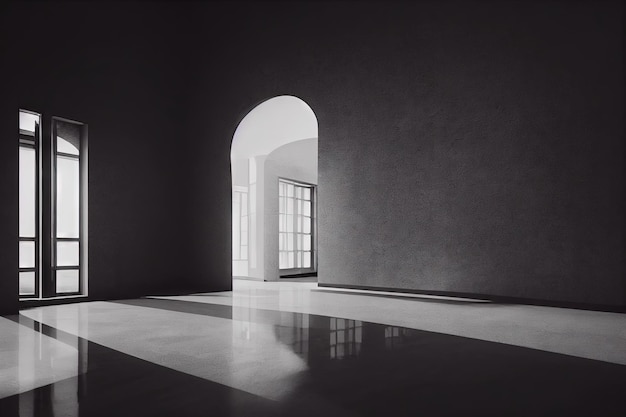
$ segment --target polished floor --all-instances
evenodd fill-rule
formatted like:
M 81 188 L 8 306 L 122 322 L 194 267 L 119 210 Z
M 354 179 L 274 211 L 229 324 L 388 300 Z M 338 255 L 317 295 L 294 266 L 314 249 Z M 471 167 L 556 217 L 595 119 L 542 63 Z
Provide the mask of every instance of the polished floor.
M 459 416 L 626 416 L 626 315 L 621 314 L 531 306 L 503 305 L 474 300 L 323 289 L 312 283 L 289 282 L 271 283 L 235 280 L 233 292 L 61 305 L 23 310 L 19 316 L 0 317 L 0 417 L 13 416 Z

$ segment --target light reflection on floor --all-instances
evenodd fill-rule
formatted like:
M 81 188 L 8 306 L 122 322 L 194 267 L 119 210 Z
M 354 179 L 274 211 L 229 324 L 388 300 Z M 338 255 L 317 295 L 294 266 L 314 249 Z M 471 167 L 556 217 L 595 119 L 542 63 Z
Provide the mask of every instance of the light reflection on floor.
M 432 323 L 431 315 L 445 311 L 442 328 L 456 329 L 468 321 L 465 316 L 476 317 L 476 308 L 493 313 L 487 323 L 496 323 L 491 332 L 511 326 L 520 332 L 538 338 L 536 323 L 521 327 L 522 319 L 544 312 L 544 323 L 569 323 L 575 318 L 606 319 L 603 332 L 615 317 L 601 313 L 552 310 L 525 306 L 488 306 L 385 299 L 368 296 L 316 293 L 313 285 L 245 283 L 229 293 L 62 305 L 25 310 L 19 317 L 0 318 L 0 394 L 0 416 L 189 415 L 374 415 L 568 415 L 625 415 L 626 407 L 621 398 L 626 384 L 626 366 L 609 363 L 396 325 L 410 314 L 429 312 L 411 317 L 414 323 Z M 345 315 L 315 314 L 333 302 Z M 563 347 L 584 334 L 562 335 Z M 395 320 L 388 309 L 379 309 L 383 302 L 396 312 Z M 621 335 L 619 328 L 613 341 L 619 343 Z M 464 331 L 481 330 L 481 324 Z M 374 314 L 378 320 L 362 320 Z M 559 329 L 552 327 L 547 330 L 555 334 Z

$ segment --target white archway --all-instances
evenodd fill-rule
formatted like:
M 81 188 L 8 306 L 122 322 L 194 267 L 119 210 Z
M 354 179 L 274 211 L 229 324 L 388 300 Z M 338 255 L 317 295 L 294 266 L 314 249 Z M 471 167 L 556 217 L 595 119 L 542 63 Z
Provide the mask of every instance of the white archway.
M 264 280 L 277 280 L 279 276 L 278 262 L 279 240 L 278 178 L 287 178 L 312 184 L 317 184 L 317 146 L 318 126 L 317 119 L 312 109 L 302 100 L 293 96 L 278 96 L 263 102 L 250 111 L 242 120 L 234 133 L 231 151 L 231 161 L 233 196 L 233 276 Z

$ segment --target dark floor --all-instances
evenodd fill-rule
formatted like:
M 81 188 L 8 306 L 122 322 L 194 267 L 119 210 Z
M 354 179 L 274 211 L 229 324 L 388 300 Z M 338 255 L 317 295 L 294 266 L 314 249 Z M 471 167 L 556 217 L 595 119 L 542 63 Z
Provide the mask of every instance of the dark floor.
M 308 369 L 293 377 L 295 390 L 281 401 L 271 400 L 146 361 L 64 332 L 22 316 L 10 318 L 21 324 L 79 348 L 79 375 L 22 394 L 0 399 L 0 416 L 317 416 L 621 416 L 626 416 L 626 366 L 502 344 L 405 328 L 316 315 L 308 315 L 307 325 L 306 338 L 302 328 L 284 325 L 283 315 L 303 314 L 264 310 L 254 318 L 264 324 L 273 324 L 275 337 L 307 362 Z M 230 319 L 237 307 L 169 300 L 130 300 L 124 304 Z

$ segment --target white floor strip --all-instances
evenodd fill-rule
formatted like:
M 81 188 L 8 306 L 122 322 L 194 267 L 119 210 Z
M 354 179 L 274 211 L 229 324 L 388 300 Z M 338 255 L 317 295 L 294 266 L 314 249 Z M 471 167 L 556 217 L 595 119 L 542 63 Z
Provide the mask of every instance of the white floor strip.
M 254 308 L 307 313 L 346 318 L 424 330 L 526 347 L 558 353 L 621 364 L 626 364 L 626 314 L 537 306 L 488 303 L 438 303 L 436 299 L 426 299 L 419 297 L 382 297 L 364 296 L 357 292 L 347 294 L 342 291 L 312 291 L 318 286 L 314 283 L 261 282 L 234 280 L 233 292 L 203 294 L 163 298 Z
M 0 317 L 0 398 L 21 393 L 78 375 L 78 349 L 5 318 Z

